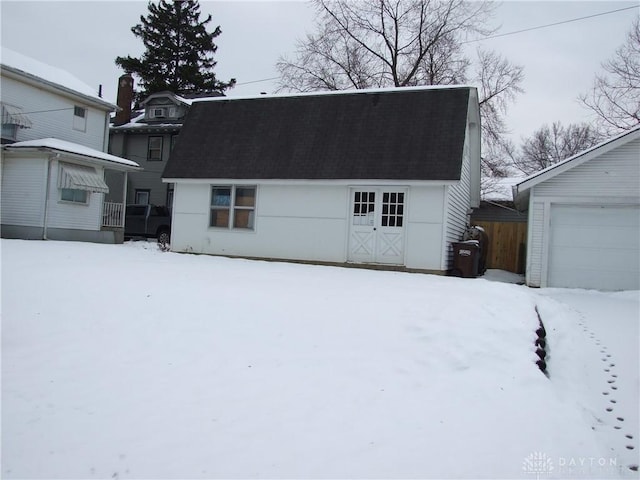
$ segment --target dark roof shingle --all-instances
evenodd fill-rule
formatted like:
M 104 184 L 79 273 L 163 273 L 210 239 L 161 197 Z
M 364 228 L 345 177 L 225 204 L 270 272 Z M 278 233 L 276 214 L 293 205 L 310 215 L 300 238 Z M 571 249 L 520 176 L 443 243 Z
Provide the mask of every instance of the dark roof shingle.
M 324 180 L 347 179 L 432 180 L 458 180 L 460 175 L 470 91 L 468 87 L 411 89 L 311 95 L 260 97 L 248 99 L 228 99 L 193 103 L 163 175 L 164 178 L 227 179 L 301 179 Z

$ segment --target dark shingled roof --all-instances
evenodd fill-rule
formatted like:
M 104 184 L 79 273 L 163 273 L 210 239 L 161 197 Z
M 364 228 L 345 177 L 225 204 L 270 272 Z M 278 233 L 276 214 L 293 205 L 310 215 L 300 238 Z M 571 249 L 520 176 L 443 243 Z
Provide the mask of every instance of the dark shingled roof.
M 311 95 L 260 97 L 245 99 L 231 99 L 197 102 L 192 105 L 164 172 L 163 178 L 226 179 L 303 179 L 324 180 L 347 179 L 432 180 L 456 180 L 460 178 L 470 87 L 455 88 L 410 89 Z

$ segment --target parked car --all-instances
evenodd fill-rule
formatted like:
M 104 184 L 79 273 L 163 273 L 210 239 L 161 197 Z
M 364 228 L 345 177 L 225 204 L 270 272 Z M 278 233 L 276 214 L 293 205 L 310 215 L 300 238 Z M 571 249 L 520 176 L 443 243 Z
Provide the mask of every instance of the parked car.
M 125 219 L 125 237 L 130 238 L 135 237 L 156 238 L 159 243 L 165 245 L 170 242 L 171 226 L 171 214 L 167 207 L 141 204 L 132 204 L 126 206 Z

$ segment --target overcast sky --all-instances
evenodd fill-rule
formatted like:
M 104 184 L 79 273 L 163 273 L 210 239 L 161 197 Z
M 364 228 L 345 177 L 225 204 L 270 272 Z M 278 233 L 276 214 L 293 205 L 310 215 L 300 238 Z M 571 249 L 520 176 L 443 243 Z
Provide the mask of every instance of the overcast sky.
M 498 33 L 507 33 L 602 13 L 626 7 L 635 8 L 583 20 L 482 41 L 466 46 L 473 52 L 477 46 L 496 50 L 512 61 L 525 67 L 524 93 L 510 109 L 507 119 L 515 140 L 530 134 L 543 124 L 558 120 L 567 123 L 589 120 L 588 113 L 576 100 L 578 95 L 588 90 L 603 61 L 607 60 L 624 41 L 633 21 L 640 9 L 638 1 L 619 1 L 530 2 L 513 1 L 501 3 L 497 11 L 494 24 L 501 27 Z M 114 65 L 115 56 L 139 56 L 143 51 L 142 42 L 131 33 L 131 29 L 147 11 L 147 1 L 12 1 L 0 0 L 1 40 L 3 46 L 54 66 L 65 69 L 96 89 L 102 84 L 104 98 L 115 102 L 117 79 L 123 72 Z M 307 3 L 299 1 L 200 1 L 203 16 L 211 12 L 213 19 L 211 25 L 221 25 L 222 33 L 217 40 L 218 48 L 216 74 L 220 80 L 237 79 L 239 86 L 227 92 L 228 96 L 249 95 L 275 91 L 275 81 L 257 82 L 277 76 L 275 64 L 279 56 L 293 53 L 297 39 L 302 38 L 313 26 L 313 11 Z

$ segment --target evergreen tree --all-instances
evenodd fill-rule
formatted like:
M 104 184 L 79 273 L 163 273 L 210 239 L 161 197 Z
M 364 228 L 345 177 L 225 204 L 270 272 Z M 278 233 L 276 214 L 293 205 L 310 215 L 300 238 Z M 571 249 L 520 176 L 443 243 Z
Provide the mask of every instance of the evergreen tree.
M 212 33 L 207 32 L 206 26 L 212 19 L 211 14 L 204 21 L 200 21 L 200 8 L 198 0 L 176 0 L 172 2 L 161 0 L 157 4 L 149 2 L 148 7 L 149 15 L 140 17 L 141 23 L 134 26 L 131 30 L 135 36 L 141 38 L 146 49 L 140 58 L 126 57 L 117 57 L 115 63 L 127 72 L 139 76 L 139 85 L 142 90 L 138 92 L 138 100 L 150 94 L 166 90 L 176 93 L 184 93 L 198 91 L 222 92 L 235 84 L 235 78 L 226 83 L 218 81 L 213 71 L 216 63 L 212 58 L 218 47 L 212 41 L 222 33 L 218 25 Z

